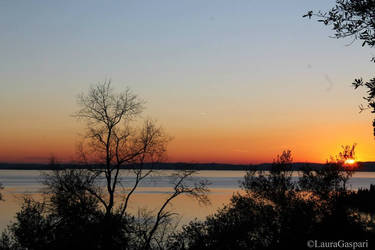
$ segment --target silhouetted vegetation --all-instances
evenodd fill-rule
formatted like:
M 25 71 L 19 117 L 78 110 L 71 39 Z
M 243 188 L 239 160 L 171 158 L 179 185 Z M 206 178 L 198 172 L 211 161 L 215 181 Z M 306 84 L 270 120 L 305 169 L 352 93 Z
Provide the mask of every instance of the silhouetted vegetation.
M 129 231 L 129 221 L 132 218 L 122 217 L 117 213 L 110 214 L 111 226 L 108 226 L 108 218 L 100 207 L 97 199 L 88 190 L 96 188 L 93 184 L 91 177 L 82 170 L 68 170 L 63 173 L 56 171 L 53 176 L 48 177 L 46 193 L 43 201 L 36 201 L 26 196 L 21 209 L 16 216 L 16 222 L 9 226 L 8 231 L 2 238 L 6 237 L 8 245 L 2 247 L 5 249 L 128 249 L 128 239 L 130 236 L 124 232 Z M 110 230 L 115 236 L 109 245 L 105 238 L 108 235 L 106 230 Z
M 292 180 L 292 156 L 290 151 L 285 151 L 274 160 L 271 171 L 251 170 L 247 172 L 241 185 L 243 192 L 234 194 L 230 203 L 202 221 L 193 221 L 178 230 L 170 213 L 161 208 L 156 216 L 141 209 L 137 215 L 123 214 L 121 207 L 112 211 L 109 217 L 97 196 L 101 189 L 90 169 L 57 169 L 45 177 L 46 190 L 42 201 L 36 201 L 26 196 L 21 211 L 17 212 L 16 220 L 0 238 L 1 249 L 287 249 L 305 249 L 307 240 L 338 240 L 342 239 L 367 240 L 375 238 L 375 204 L 375 189 L 373 185 L 369 189 L 347 190 L 347 183 L 355 169 L 348 170 L 343 161 L 354 147 L 344 147 L 342 154 L 326 163 L 326 167 L 319 169 L 312 169 L 307 166 L 301 171 L 298 180 Z M 177 174 L 173 192 L 164 206 L 181 192 L 191 195 L 203 203 L 207 202 L 205 183 L 189 187 L 184 181 L 192 174 L 191 170 Z
M 118 231 L 113 226 L 119 221 L 113 219 L 118 217 L 122 220 L 128 217 L 127 210 L 129 202 L 139 184 L 143 179 L 152 174 L 152 169 L 144 170 L 144 163 L 153 164 L 163 160 L 169 139 L 160 127 L 157 127 L 153 121 L 145 120 L 142 127 L 137 127 L 136 119 L 141 113 L 143 109 L 143 102 L 128 89 L 116 94 L 111 87 L 110 81 L 91 86 L 88 93 L 80 95 L 78 99 L 80 110 L 76 113 L 76 117 L 85 121 L 88 127 L 85 139 L 80 148 L 80 157 L 87 170 L 84 175 L 89 182 L 103 176 L 105 184 L 103 189 L 100 185 L 83 186 L 84 191 L 90 193 L 90 198 L 99 203 L 104 212 L 103 223 L 103 240 L 105 248 L 117 249 L 117 243 Z M 143 231 L 142 249 L 150 248 L 161 224 L 169 220 L 172 215 L 167 209 L 167 205 L 179 195 L 186 194 L 203 202 L 207 202 L 206 190 L 206 182 L 196 183 L 192 186 L 184 182 L 195 172 L 191 171 L 182 171 L 175 174 L 174 190 L 162 205 L 148 231 Z M 124 172 L 119 171 L 126 168 L 133 165 L 134 185 L 129 189 L 121 188 L 121 176 Z M 49 187 L 54 187 L 53 183 Z
M 53 158 L 49 167 L 55 169 L 43 177 L 45 188 L 42 200 L 35 200 L 30 197 L 25 197 L 21 209 L 16 215 L 15 221 L 0 236 L 0 249 L 16 250 L 73 249 L 253 249 L 304 249 L 308 240 L 369 240 L 375 237 L 375 205 L 371 201 L 375 200 L 374 186 L 356 191 L 347 189 L 347 184 L 357 166 L 351 160 L 355 160 L 355 145 L 343 147 L 343 151 L 320 168 L 307 166 L 300 168 L 298 180 L 292 178 L 294 169 L 291 151 L 285 151 L 275 159 L 267 171 L 257 168 L 249 168 L 241 184 L 242 192 L 234 194 L 229 203 L 214 214 L 201 221 L 196 220 L 178 229 L 173 212 L 168 210 L 168 205 L 177 197 L 184 194 L 204 204 L 209 203 L 207 181 L 195 182 L 190 179 L 195 171 L 187 170 L 178 171 L 174 174 L 171 192 L 155 214 L 145 210 L 139 210 L 137 214 L 131 214 L 128 209 L 131 198 L 140 182 L 152 174 L 153 169 L 144 169 L 145 164 L 158 163 L 163 158 L 168 137 L 148 119 L 140 129 L 129 127 L 141 110 L 141 102 L 129 91 L 118 94 L 113 93 L 109 82 L 107 82 L 90 88 L 89 94 L 80 96 L 81 109 L 76 115 L 88 122 L 88 133 L 79 150 L 80 160 L 75 167 L 69 168 L 61 167 Z M 132 173 L 134 182 L 125 189 L 121 175 Z
M 195 220 L 179 228 L 174 219 L 174 213 L 167 208 L 177 196 L 186 195 L 203 204 L 209 204 L 207 181 L 193 182 L 189 179 L 194 173 L 191 166 L 179 165 L 181 170 L 174 173 L 171 191 L 155 214 L 141 209 L 135 215 L 129 212 L 129 203 L 141 181 L 152 175 L 158 164 L 163 161 L 169 137 L 152 120 L 137 121 L 143 109 L 143 102 L 127 88 L 124 92 L 114 93 L 109 81 L 91 87 L 87 94 L 79 95 L 78 102 L 80 109 L 74 116 L 86 122 L 87 132 L 79 148 L 79 162 L 68 167 L 60 166 L 53 158 L 49 167 L 54 170 L 42 178 L 45 188 L 41 201 L 25 195 L 21 208 L 17 213 L 14 221 L 0 236 L 0 249 L 8 250 L 91 249 L 109 250 L 142 249 L 213 249 L 255 249 L 309 249 L 306 243 L 310 240 L 375 240 L 375 184 L 368 189 L 348 190 L 348 182 L 358 166 L 347 164 L 348 160 L 355 159 L 355 145 L 343 147 L 343 151 L 336 157 L 331 159 L 322 167 L 296 166 L 289 150 L 277 156 L 273 163 L 263 168 L 246 166 L 235 167 L 248 170 L 240 186 L 242 191 L 233 195 L 229 203 L 201 221 Z M 375 47 L 375 0 L 336 0 L 336 5 L 327 12 L 308 12 L 305 17 L 317 17 L 324 25 L 331 26 L 337 38 L 351 37 L 362 41 L 362 46 Z M 364 97 L 371 112 L 375 114 L 375 78 L 365 81 L 359 78 L 354 80 L 353 87 L 366 87 L 368 96 Z M 129 189 L 124 187 L 121 176 L 130 173 L 134 181 Z M 292 173 L 299 169 L 299 179 L 294 179 Z M 199 165 L 196 169 L 204 169 L 208 165 Z M 373 124 L 375 136 L 375 119 Z M 367 109 L 361 105 L 361 110 Z
M 46 190 L 42 201 L 35 201 L 29 197 L 25 198 L 21 211 L 17 213 L 16 222 L 9 226 L 8 231 L 4 233 L 1 240 L 3 249 L 144 249 L 157 248 L 163 241 L 174 214 L 169 211 L 168 207 L 172 200 L 181 195 L 189 196 L 204 204 L 210 203 L 207 197 L 207 181 L 194 182 L 190 180 L 195 171 L 187 170 L 177 171 L 171 176 L 173 180 L 171 192 L 154 216 L 149 213 L 140 213 L 136 216 L 129 214 L 128 209 L 131 198 L 141 181 L 152 174 L 152 169 L 144 170 L 144 163 L 151 164 L 160 162 L 163 158 L 169 138 L 165 134 L 161 128 L 157 127 L 153 121 L 149 120 L 144 121 L 142 127 L 132 126 L 143 109 L 142 101 L 128 89 L 123 92 L 116 93 L 112 90 L 110 82 L 104 82 L 91 87 L 88 93 L 80 95 L 78 99 L 81 109 L 76 113 L 76 117 L 87 122 L 87 133 L 79 148 L 79 154 L 80 160 L 77 167 L 68 169 L 62 168 L 52 158 L 50 166 L 55 169 L 51 174 L 44 176 L 44 182 Z M 131 185 L 124 185 L 121 175 L 132 174 L 134 181 Z
M 16 222 L 10 225 L 0 240 L 0 249 L 156 249 L 163 244 L 172 224 L 174 214 L 166 209 L 168 204 L 176 197 L 182 194 L 190 196 L 205 204 L 208 203 L 206 182 L 197 183 L 187 182 L 194 171 L 181 171 L 175 174 L 175 180 L 172 193 L 155 215 L 142 210 L 136 215 L 124 213 L 121 206 L 108 215 L 102 205 L 99 195 L 101 188 L 91 171 L 86 169 L 65 169 L 61 170 L 57 168 L 53 173 L 44 176 L 45 192 L 42 201 L 37 201 L 25 196 L 21 210 L 16 214 Z
M 171 249 L 301 249 L 308 248 L 306 244 L 308 240 L 315 239 L 337 240 L 341 239 L 364 240 L 372 239 L 375 235 L 374 220 L 367 217 L 361 216 L 361 212 L 365 212 L 373 218 L 375 210 L 370 208 L 364 211 L 368 199 L 375 199 L 375 193 L 370 191 L 350 191 L 346 189 L 346 182 L 350 176 L 340 161 L 328 162 L 325 168 L 318 170 L 312 170 L 307 167 L 303 170 L 298 181 L 292 181 L 290 168 L 292 160 L 290 151 L 284 151 L 274 162 L 272 170 L 267 173 L 260 171 L 248 171 L 241 185 L 246 194 L 237 194 L 232 197 L 230 204 L 202 222 L 195 221 L 184 227 L 181 233 L 175 235 Z

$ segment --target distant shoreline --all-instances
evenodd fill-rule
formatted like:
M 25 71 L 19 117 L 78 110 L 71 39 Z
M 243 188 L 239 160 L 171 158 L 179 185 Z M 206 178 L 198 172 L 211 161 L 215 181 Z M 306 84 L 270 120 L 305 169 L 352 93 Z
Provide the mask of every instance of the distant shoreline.
M 158 163 L 154 164 L 146 163 L 143 167 L 144 169 L 165 170 L 197 170 L 234 171 L 259 170 L 268 170 L 272 167 L 272 163 L 266 163 L 250 165 L 240 164 L 232 164 L 210 163 Z M 0 170 L 52 170 L 57 169 L 48 164 L 30 163 L 0 163 Z M 298 171 L 305 167 L 309 167 L 314 169 L 321 168 L 325 166 L 325 164 L 317 163 L 292 163 L 292 171 Z M 359 167 L 357 171 L 362 172 L 375 172 L 375 162 L 358 162 Z M 60 164 L 59 168 L 65 169 L 82 168 L 82 166 L 74 164 Z M 136 165 L 129 166 L 123 168 L 125 169 L 135 169 L 139 167 Z

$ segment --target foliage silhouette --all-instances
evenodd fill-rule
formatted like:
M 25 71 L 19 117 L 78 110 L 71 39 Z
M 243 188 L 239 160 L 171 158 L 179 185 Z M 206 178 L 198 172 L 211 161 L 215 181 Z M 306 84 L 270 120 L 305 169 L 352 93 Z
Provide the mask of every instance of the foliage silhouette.
M 96 196 L 98 186 L 89 169 L 57 169 L 51 174 L 45 177 L 46 191 L 44 201 L 35 201 L 26 197 L 22 209 L 17 215 L 16 220 L 0 238 L 0 249 L 214 249 L 298 249 L 307 249 L 306 242 L 311 239 L 322 240 L 369 240 L 375 238 L 375 205 L 371 201 L 375 200 L 375 189 L 373 185 L 368 189 L 361 189 L 357 191 L 348 190 L 346 184 L 354 169 L 348 174 L 344 161 L 346 153 L 355 147 L 344 146 L 341 154 L 327 162 L 325 167 L 320 169 L 305 167 L 301 172 L 298 180 L 294 179 L 291 168 L 292 156 L 290 151 L 285 151 L 274 160 L 272 168 L 269 172 L 251 170 L 247 172 L 241 185 L 243 192 L 234 194 L 229 204 L 202 221 L 193 221 L 179 229 L 172 222 L 171 212 L 160 209 L 156 218 L 147 211 L 139 211 L 137 216 L 128 214 L 122 215 L 120 208 L 111 213 L 111 228 L 106 227 L 108 218 Z M 187 187 L 183 181 L 191 175 L 190 171 L 176 176 L 174 189 L 177 196 L 182 190 L 203 202 L 207 202 L 206 191 L 196 194 L 200 188 L 205 189 L 205 184 Z M 110 246 L 105 238 L 110 228 L 112 237 Z
M 298 181 L 293 180 L 290 166 L 292 162 L 291 151 L 285 151 L 274 160 L 273 167 L 269 173 L 261 171 L 248 171 L 241 185 L 245 193 L 233 195 L 231 203 L 203 221 L 195 221 L 184 227 L 179 234 L 175 234 L 170 249 L 308 249 L 306 244 L 308 240 L 315 239 L 338 240 L 342 239 L 363 240 L 372 239 L 375 235 L 373 221 L 361 217 L 359 211 L 365 211 L 371 216 L 375 216 L 375 210 L 369 207 L 364 210 L 367 200 L 363 198 L 366 191 L 357 192 L 346 190 L 346 180 L 352 176 L 347 174 L 341 161 L 329 162 L 321 169 L 312 170 L 307 166 L 302 172 Z M 345 155 L 345 149 L 340 156 Z M 343 147 L 347 149 L 352 147 Z
M 76 168 L 64 169 L 52 158 L 51 165 L 55 170 L 50 174 L 44 175 L 44 182 L 46 189 L 42 201 L 36 201 L 30 198 L 25 198 L 21 211 L 17 213 L 16 220 L 1 237 L 2 249 L 153 249 L 158 248 L 165 237 L 169 225 L 175 214 L 168 210 L 169 204 L 177 197 L 181 195 L 187 195 L 204 204 L 210 203 L 207 196 L 207 181 L 193 182 L 191 176 L 196 172 L 187 170 L 177 171 L 170 177 L 174 180 L 172 190 L 155 215 L 140 213 L 138 217 L 130 214 L 127 210 L 131 197 L 142 180 L 153 173 L 152 170 L 143 170 L 144 164 L 151 166 L 163 160 L 166 149 L 166 145 L 169 140 L 161 128 L 157 127 L 151 120 L 144 121 L 142 127 L 131 126 L 143 109 L 142 102 L 128 89 L 121 93 L 116 93 L 112 90 L 110 82 L 104 82 L 91 87 L 88 93 L 80 95 L 78 100 L 81 108 L 76 114 L 78 118 L 86 121 L 88 127 L 85 139 L 80 145 L 79 150 L 80 160 Z M 134 182 L 127 188 L 121 175 L 132 173 Z M 146 221 L 147 225 L 139 227 L 140 223 Z

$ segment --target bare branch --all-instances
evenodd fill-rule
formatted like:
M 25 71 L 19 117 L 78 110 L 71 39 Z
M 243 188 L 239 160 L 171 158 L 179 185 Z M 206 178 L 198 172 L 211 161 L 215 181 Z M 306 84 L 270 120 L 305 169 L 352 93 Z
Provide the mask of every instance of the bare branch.
M 163 220 L 172 216 L 173 214 L 165 210 L 167 206 L 171 201 L 177 197 L 182 194 L 186 194 L 191 197 L 196 199 L 200 203 L 205 204 L 209 204 L 210 202 L 207 195 L 209 191 L 207 187 L 208 183 L 205 181 L 203 181 L 189 185 L 186 180 L 193 175 L 196 171 L 188 170 L 185 170 L 176 172 L 174 175 L 176 179 L 174 186 L 174 191 L 165 201 L 158 211 L 156 219 L 153 226 L 148 235 L 145 245 L 145 249 L 149 249 L 151 241 L 154 235 L 160 224 Z

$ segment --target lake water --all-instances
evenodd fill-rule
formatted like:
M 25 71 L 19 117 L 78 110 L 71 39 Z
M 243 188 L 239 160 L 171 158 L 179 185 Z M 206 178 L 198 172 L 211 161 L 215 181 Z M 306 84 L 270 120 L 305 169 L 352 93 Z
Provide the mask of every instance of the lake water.
M 185 223 L 195 218 L 201 219 L 208 215 L 213 213 L 219 208 L 228 203 L 233 193 L 240 192 L 239 184 L 245 175 L 245 171 L 199 171 L 190 181 L 194 182 L 203 179 L 208 179 L 210 191 L 209 197 L 212 205 L 204 206 L 199 205 L 196 201 L 184 196 L 179 197 L 171 204 L 170 208 L 182 216 L 181 221 Z M 5 201 L 0 202 L 0 230 L 4 229 L 9 222 L 13 219 L 21 204 L 23 195 L 28 194 L 38 199 L 41 195 L 43 189 L 41 171 L 35 170 L 0 170 L 0 182 L 4 187 L 2 193 Z M 153 176 L 147 178 L 141 182 L 135 194 L 131 199 L 129 210 L 134 213 L 140 208 L 146 208 L 155 211 L 163 202 L 171 191 L 171 187 L 174 179 L 170 175 L 174 172 L 169 170 L 162 170 L 154 173 Z M 349 182 L 350 189 L 366 188 L 375 183 L 375 172 L 356 172 Z M 124 170 L 121 178 L 126 188 L 133 184 L 133 176 Z M 298 179 L 299 173 L 293 172 L 293 179 Z

